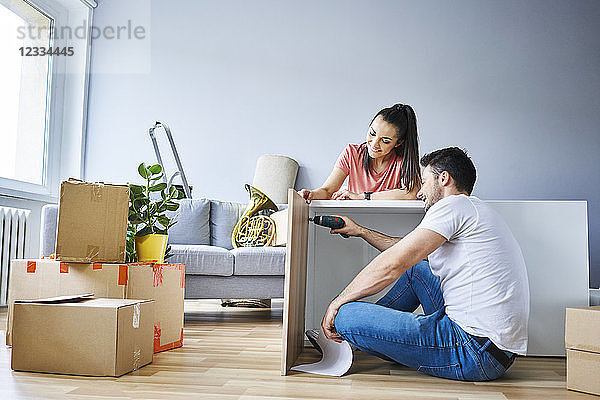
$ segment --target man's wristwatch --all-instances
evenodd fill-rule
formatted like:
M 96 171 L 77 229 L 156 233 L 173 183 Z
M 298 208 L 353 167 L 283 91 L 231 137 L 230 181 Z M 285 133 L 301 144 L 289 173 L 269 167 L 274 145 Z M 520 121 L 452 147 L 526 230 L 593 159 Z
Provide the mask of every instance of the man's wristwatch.
M 364 192 L 365 198 L 367 200 L 371 200 L 371 194 L 374 192 Z

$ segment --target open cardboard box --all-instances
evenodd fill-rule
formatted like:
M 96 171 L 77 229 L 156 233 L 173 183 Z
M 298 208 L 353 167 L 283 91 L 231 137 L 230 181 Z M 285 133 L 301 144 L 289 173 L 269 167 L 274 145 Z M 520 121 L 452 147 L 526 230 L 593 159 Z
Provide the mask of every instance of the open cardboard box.
M 153 348 L 154 302 L 150 300 L 92 298 L 89 295 L 31 300 L 23 300 L 14 302 L 13 329 L 13 343 L 11 365 L 13 370 L 24 371 L 97 376 L 120 376 L 152 362 Z

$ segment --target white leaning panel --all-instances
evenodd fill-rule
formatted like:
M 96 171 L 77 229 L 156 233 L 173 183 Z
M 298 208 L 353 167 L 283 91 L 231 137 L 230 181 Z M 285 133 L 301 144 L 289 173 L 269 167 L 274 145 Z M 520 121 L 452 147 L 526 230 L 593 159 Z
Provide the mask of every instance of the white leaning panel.
M 587 202 L 583 201 L 487 201 L 491 206 L 501 215 L 512 231 L 522 250 L 527 267 L 531 301 L 530 307 L 528 355 L 561 356 L 565 355 L 564 340 L 565 308 L 587 306 L 589 301 L 589 268 L 588 245 Z

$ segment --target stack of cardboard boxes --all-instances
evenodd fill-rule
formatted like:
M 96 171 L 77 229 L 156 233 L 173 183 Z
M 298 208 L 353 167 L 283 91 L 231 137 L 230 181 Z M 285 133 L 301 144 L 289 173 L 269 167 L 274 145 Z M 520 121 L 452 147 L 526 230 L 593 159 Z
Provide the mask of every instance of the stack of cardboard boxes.
M 68 180 L 62 184 L 61 189 L 56 250 L 56 259 L 12 260 L 9 287 L 9 308 L 7 324 L 7 344 L 12 345 L 12 367 L 16 370 L 105 376 L 119 376 L 151 362 L 153 353 L 183 346 L 183 314 L 185 274 L 185 264 L 125 264 L 125 247 L 129 194 L 128 186 L 96 184 Z M 96 299 L 88 299 L 90 293 Z
M 567 358 L 567 388 L 573 390 L 600 395 L 600 306 L 591 306 L 593 307 L 571 308 L 566 308 L 566 315 L 565 342 Z

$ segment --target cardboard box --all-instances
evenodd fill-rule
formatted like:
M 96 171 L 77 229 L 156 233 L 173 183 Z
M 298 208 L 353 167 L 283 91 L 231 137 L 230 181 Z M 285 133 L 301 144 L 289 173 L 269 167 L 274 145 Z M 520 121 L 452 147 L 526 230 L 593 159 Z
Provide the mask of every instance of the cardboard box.
M 111 185 L 70 180 L 62 183 L 59 204 L 58 229 L 56 244 L 56 259 L 61 261 L 86 263 L 99 262 L 108 262 L 121 263 L 125 261 L 125 250 L 129 195 L 129 188 L 124 185 Z
M 155 353 L 183 346 L 184 301 L 185 281 L 185 264 L 129 264 L 129 278 L 126 290 L 126 298 L 146 298 L 153 299 L 156 303 L 154 331 L 154 349 Z
M 600 395 L 600 353 L 582 351 L 571 349 L 567 349 L 567 389 Z
M 88 299 L 72 298 L 56 300 L 18 301 L 14 303 L 13 342 L 11 364 L 12 370 L 96 376 L 120 376 L 152 362 L 153 352 L 152 334 L 153 328 L 154 302 L 150 300 L 108 299 L 100 298 Z
M 600 395 L 600 354 L 600 306 L 591 306 L 593 307 L 570 308 L 566 309 L 565 344 L 567 351 L 567 388 L 573 390 Z
M 600 353 L 600 306 L 590 306 L 592 307 L 566 308 L 565 331 L 565 347 L 568 349 L 574 349 Z
M 120 264 L 98 263 L 91 264 L 69 263 L 43 259 L 44 260 L 13 260 L 11 264 L 9 290 L 6 343 L 11 346 L 13 337 L 12 328 L 13 304 L 15 300 L 34 299 L 66 295 L 74 295 L 82 293 L 94 293 L 95 297 L 141 299 L 154 299 L 156 306 L 154 329 L 154 351 L 158 352 L 183 346 L 183 327 L 185 272 L 185 264 Z

